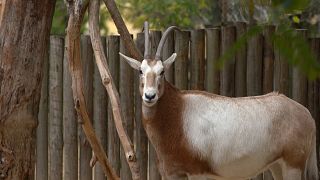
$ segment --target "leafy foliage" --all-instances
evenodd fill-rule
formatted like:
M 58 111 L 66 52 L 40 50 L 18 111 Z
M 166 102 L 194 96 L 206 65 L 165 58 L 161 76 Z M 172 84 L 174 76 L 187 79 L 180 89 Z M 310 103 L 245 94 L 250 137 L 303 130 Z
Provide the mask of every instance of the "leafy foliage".
M 301 12 L 307 8 L 310 0 L 275 0 L 271 1 L 265 0 L 261 0 L 260 4 L 268 5 L 273 11 L 272 15 L 272 23 L 277 23 L 277 29 L 272 36 L 271 40 L 274 45 L 275 49 L 292 65 L 297 67 L 303 71 L 310 79 L 314 79 L 320 76 L 320 64 L 314 51 L 311 50 L 309 43 L 306 38 L 301 35 L 295 28 L 292 24 L 298 25 L 298 27 L 303 27 L 300 20 L 298 16 L 295 15 L 290 18 L 289 19 L 289 15 Z M 237 51 L 238 51 L 244 47 L 248 39 L 249 39 L 263 32 L 264 26 L 262 23 L 261 25 L 255 25 L 251 26 L 243 36 L 237 39 L 233 46 L 224 53 L 220 58 L 218 62 L 218 67 L 222 67 L 225 61 L 226 61 L 235 55 Z M 309 34 L 314 34 L 313 29 L 308 26 Z M 243 3 L 242 5 L 248 5 L 248 1 Z
M 54 14 L 52 23 L 51 34 L 53 34 L 64 35 L 67 24 L 68 19 L 67 8 L 64 2 L 64 0 L 57 0 Z M 110 18 L 107 10 L 104 5 L 103 3 L 100 7 L 100 24 L 101 34 L 103 35 L 107 35 L 108 30 L 106 22 Z M 82 33 L 86 33 L 88 30 L 88 14 L 86 13 L 84 18 L 82 28 L 81 26 L 81 31 Z
M 149 21 L 151 27 L 159 29 L 166 27 L 170 25 L 176 25 L 180 27 L 187 28 L 198 26 L 204 23 L 209 21 L 215 13 L 213 11 L 214 7 L 215 7 L 213 2 L 217 2 L 218 1 L 202 0 L 139 0 L 119 0 L 118 3 L 121 8 L 124 15 L 127 19 L 133 23 L 134 27 L 138 28 L 142 27 L 144 21 Z
M 248 21 L 259 13 L 265 16 L 268 21 L 264 23 L 277 25 L 277 30 L 272 36 L 272 41 L 275 47 L 288 62 L 298 67 L 307 74 L 309 78 L 314 78 L 319 76 L 320 72 L 320 67 L 319 63 L 316 59 L 316 55 L 310 49 L 309 43 L 294 29 L 297 27 L 306 27 L 306 20 L 300 18 L 299 14 L 307 9 L 319 11 L 320 7 L 314 7 L 317 1 L 319 6 L 319 0 L 230 0 L 229 2 L 233 7 L 228 9 L 229 13 L 231 17 L 242 17 Z M 196 28 L 203 27 L 207 24 L 216 24 L 220 22 L 220 10 L 218 0 L 116 0 L 117 4 L 124 18 L 133 24 L 135 28 L 141 28 L 144 21 L 148 20 L 152 28 L 161 29 L 171 25 L 176 25 L 182 28 Z M 236 52 L 245 46 L 247 40 L 262 32 L 264 24 L 250 26 L 249 30 L 242 37 L 238 38 L 234 45 L 222 55 L 219 61 L 220 68 L 226 60 L 235 55 Z M 65 34 L 65 29 L 67 22 L 67 11 L 65 6 L 63 0 L 57 0 L 56 9 L 54 16 L 51 33 L 58 34 Z M 100 11 L 100 27 L 102 35 L 107 35 L 107 30 L 106 21 L 110 18 L 106 7 L 102 3 Z M 87 32 L 87 24 L 88 18 L 86 14 L 84 21 L 85 22 L 82 28 L 82 32 Z M 310 31 L 318 27 L 308 25 L 307 27 Z

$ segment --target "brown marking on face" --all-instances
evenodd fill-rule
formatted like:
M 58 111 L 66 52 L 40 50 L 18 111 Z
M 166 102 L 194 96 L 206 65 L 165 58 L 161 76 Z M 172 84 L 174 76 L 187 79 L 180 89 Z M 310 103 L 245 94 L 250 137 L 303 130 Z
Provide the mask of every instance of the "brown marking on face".
M 157 60 L 148 60 L 147 63 L 150 67 L 152 67 L 156 65 L 157 64 Z
M 164 91 L 162 97 L 158 101 L 155 107 L 148 108 L 149 110 L 154 112 L 152 117 L 147 117 L 143 116 L 143 123 L 148 136 L 158 155 L 160 172 L 166 172 L 166 175 L 172 175 L 177 173 L 183 175 L 186 173 L 195 174 L 215 174 L 207 161 L 200 159 L 199 156 L 192 152 L 183 131 L 182 112 L 184 105 L 181 92 L 166 81 L 164 81 Z
M 146 78 L 145 76 L 146 80 L 146 87 L 154 87 L 156 84 L 156 74 L 153 72 L 150 72 L 146 73 Z

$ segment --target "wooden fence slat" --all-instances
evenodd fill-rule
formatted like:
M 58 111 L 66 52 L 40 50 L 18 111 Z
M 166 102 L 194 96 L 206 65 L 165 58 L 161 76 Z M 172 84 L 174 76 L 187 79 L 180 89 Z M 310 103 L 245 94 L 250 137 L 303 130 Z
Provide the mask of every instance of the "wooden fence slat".
M 63 155 L 63 138 L 62 131 L 63 111 L 62 107 L 63 97 L 63 89 L 62 85 L 63 79 L 63 68 L 64 46 L 64 39 L 60 37 L 56 36 L 50 36 L 50 44 L 49 67 L 49 123 L 48 121 L 49 127 L 49 179 L 52 180 L 58 179 L 62 179 Z
M 262 36 L 263 35 L 259 34 L 255 36 L 248 39 L 247 56 L 247 94 L 248 96 L 261 95 L 262 93 L 262 76 L 263 68 L 262 70 L 263 60 L 263 45 L 262 47 L 263 41 Z
M 43 64 L 43 76 L 41 88 L 41 96 L 39 105 L 38 122 L 37 133 L 36 162 L 36 179 L 48 179 L 48 91 L 49 63 L 49 54 L 47 50 L 46 53 Z
M 78 180 L 78 141 L 77 143 L 78 137 L 78 126 L 76 110 L 75 110 L 72 88 L 72 82 L 69 70 L 69 67 L 67 57 L 67 53 L 65 49 L 65 53 L 63 65 L 64 65 L 63 70 L 63 139 L 64 143 L 63 154 L 63 160 L 64 166 L 63 175 L 64 179 L 73 180 Z
M 274 68 L 274 90 L 284 94 L 287 96 L 289 96 L 290 95 L 289 90 L 289 66 L 287 60 L 282 56 L 280 51 L 279 49 L 275 49 L 275 53 Z
M 263 39 L 261 34 L 252 37 L 248 39 L 247 48 L 247 78 L 247 95 L 250 96 L 261 95 L 262 93 L 262 76 L 263 68 L 262 70 L 263 62 Z M 262 180 L 263 178 L 263 174 L 260 174 L 256 177 L 252 179 L 254 180 Z M 248 29 L 250 28 L 249 26 Z
M 152 180 L 161 180 L 161 177 L 158 170 L 157 163 L 157 156 L 155 151 L 150 141 L 149 142 L 149 179 Z M 152 31 L 150 32 L 151 42 L 151 51 L 152 55 L 155 55 L 157 48 L 158 45 L 161 38 L 161 31 Z
M 93 123 L 96 134 L 100 141 L 102 146 L 104 147 L 105 152 L 107 152 L 107 131 L 108 127 L 107 120 L 107 101 L 108 103 L 107 93 L 102 83 L 101 77 L 98 68 L 96 64 L 94 62 L 93 77 Z M 101 169 L 100 163 L 97 163 L 94 168 L 94 179 L 97 180 L 106 180 L 105 175 L 102 168 Z M 102 42 L 104 50 L 105 50 L 106 46 L 106 38 L 102 36 Z
M 134 81 L 135 85 L 134 93 L 135 99 L 135 112 L 136 132 L 136 148 L 137 158 L 139 162 L 140 168 L 140 170 L 141 180 L 147 180 L 148 176 L 148 139 L 142 123 L 142 103 L 140 91 L 139 86 L 140 78 L 139 74 L 141 74 L 137 71 L 135 71 L 134 76 L 135 77 Z M 144 52 L 144 33 L 138 33 L 137 35 L 136 44 L 138 48 L 141 52 Z
M 235 95 L 235 57 L 233 57 L 230 59 L 225 60 L 221 73 L 220 80 L 221 78 L 220 90 L 220 94 L 225 96 L 229 96 L 231 97 Z M 236 30 L 235 32 L 235 27 L 231 26 L 223 26 L 221 30 L 221 47 L 222 55 L 227 52 L 228 49 L 234 44 L 235 40 Z
M 266 26 L 266 28 L 264 32 L 263 53 L 263 94 L 265 94 L 273 91 L 273 81 L 274 63 L 274 51 L 273 44 L 271 41 L 272 35 L 273 35 L 275 31 L 275 27 L 273 26 Z
M 134 95 L 133 90 L 134 92 L 133 83 L 134 79 L 133 78 L 133 70 L 128 64 L 125 60 L 121 60 L 122 57 L 120 57 L 120 77 L 119 86 L 120 100 L 123 116 L 123 125 L 130 139 L 133 140 L 134 117 Z M 131 174 L 131 172 L 126 160 L 126 157 L 121 147 L 120 151 L 121 151 L 120 155 L 121 163 L 120 175 L 121 179 L 123 179 L 127 180 L 132 179 Z M 125 47 L 124 43 L 120 37 L 120 50 L 123 54 L 128 55 L 128 53 Z
M 164 61 L 171 56 L 174 52 L 174 32 L 170 32 L 167 37 L 167 39 L 164 45 L 162 55 L 162 60 Z M 173 84 L 174 82 L 174 66 L 172 65 L 169 69 L 165 71 L 165 77 L 167 81 Z
M 247 95 L 247 44 L 246 44 L 236 53 L 235 72 L 235 96 L 238 97 L 242 97 Z M 236 38 L 238 39 L 242 37 L 246 32 L 246 23 L 240 22 L 238 23 L 236 23 Z
M 191 49 L 191 59 L 190 57 L 191 62 L 190 73 L 191 77 L 190 82 L 190 89 L 200 90 L 204 90 L 205 70 L 205 32 L 202 28 L 197 30 L 192 30 L 191 33 L 191 45 L 190 43 Z
M 175 32 L 175 51 L 177 55 L 174 65 L 174 76 L 175 86 L 179 88 L 180 89 L 184 89 L 185 91 L 188 87 L 188 74 L 189 48 L 190 36 L 190 32 L 188 31 L 183 31 L 181 32 Z
M 206 82 L 205 80 L 206 91 L 217 94 L 221 93 L 220 92 L 220 71 L 219 71 L 217 66 L 217 62 L 220 56 L 220 28 L 209 28 L 211 29 L 206 29 Z
M 293 69 L 292 76 L 292 99 L 296 101 L 305 106 L 307 106 L 308 98 L 308 81 L 306 76 L 303 72 L 302 73 L 298 67 L 294 67 Z M 307 30 L 305 29 L 301 29 L 297 31 L 300 35 L 306 38 L 307 34 Z
M 312 115 L 315 120 L 317 130 L 320 126 L 319 113 L 319 107 L 317 107 L 317 102 L 319 98 L 318 90 L 317 85 L 317 80 L 308 80 L 308 104 L 307 106 Z M 317 59 L 320 60 L 319 56 L 320 44 L 319 38 L 314 38 L 314 37 L 309 39 L 310 47 Z M 320 131 L 317 131 L 316 139 L 317 143 L 317 154 L 319 154 L 320 135 Z M 318 159 L 318 163 L 319 165 L 319 161 Z
M 108 158 L 112 167 L 113 167 L 117 174 L 118 175 L 120 175 L 120 141 L 115 127 L 112 110 L 110 102 L 110 100 L 108 100 L 108 152 Z M 120 47 L 120 37 L 118 36 L 112 35 L 114 36 L 108 36 L 107 39 L 107 53 L 109 69 L 113 79 L 113 81 L 116 87 L 119 88 L 119 75 L 120 59 L 119 55 Z
M 93 103 L 92 99 L 93 95 L 93 83 L 92 85 L 93 79 L 93 52 L 90 37 L 86 35 L 87 36 L 81 36 L 81 59 L 83 70 L 83 78 L 85 87 L 83 87 L 84 89 L 84 96 L 86 101 L 87 109 L 91 120 L 92 122 L 93 112 Z M 79 176 L 80 180 L 91 180 L 92 178 L 92 169 L 90 166 L 90 161 L 92 157 L 92 151 L 90 146 L 86 139 L 86 137 L 81 127 L 81 124 L 78 125 L 79 140 L 80 152 L 79 151 L 80 157 L 80 162 L 79 160 L 80 167 L 80 171 Z

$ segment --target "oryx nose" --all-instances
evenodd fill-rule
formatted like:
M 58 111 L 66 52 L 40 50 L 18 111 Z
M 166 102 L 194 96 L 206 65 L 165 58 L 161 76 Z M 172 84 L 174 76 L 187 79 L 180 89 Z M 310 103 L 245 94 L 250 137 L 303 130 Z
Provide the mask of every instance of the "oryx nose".
M 145 93 L 145 96 L 149 101 L 155 98 L 156 94 L 149 94 Z

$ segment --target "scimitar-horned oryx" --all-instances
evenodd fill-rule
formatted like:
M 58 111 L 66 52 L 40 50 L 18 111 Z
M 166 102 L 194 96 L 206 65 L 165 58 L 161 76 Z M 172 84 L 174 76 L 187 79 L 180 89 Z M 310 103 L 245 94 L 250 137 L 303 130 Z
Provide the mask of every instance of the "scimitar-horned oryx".
M 164 32 L 157 49 L 155 57 L 151 57 L 149 47 L 149 35 L 148 24 L 145 22 L 145 47 L 144 60 L 141 62 L 119 53 L 129 64 L 129 65 L 140 72 L 140 91 L 142 98 L 143 124 L 148 137 L 157 152 L 159 172 L 167 179 L 174 179 L 185 176 L 194 175 L 203 175 L 217 179 L 247 179 L 253 177 L 269 168 L 276 180 L 318 180 L 318 173 L 316 155 L 316 131 L 314 119 L 305 107 L 281 94 L 277 93 L 271 93 L 260 96 L 231 98 L 200 91 L 181 91 L 165 80 L 164 72 L 169 69 L 176 57 L 176 52 L 165 61 L 161 61 L 161 54 L 164 43 L 169 32 L 178 28 L 172 26 Z

